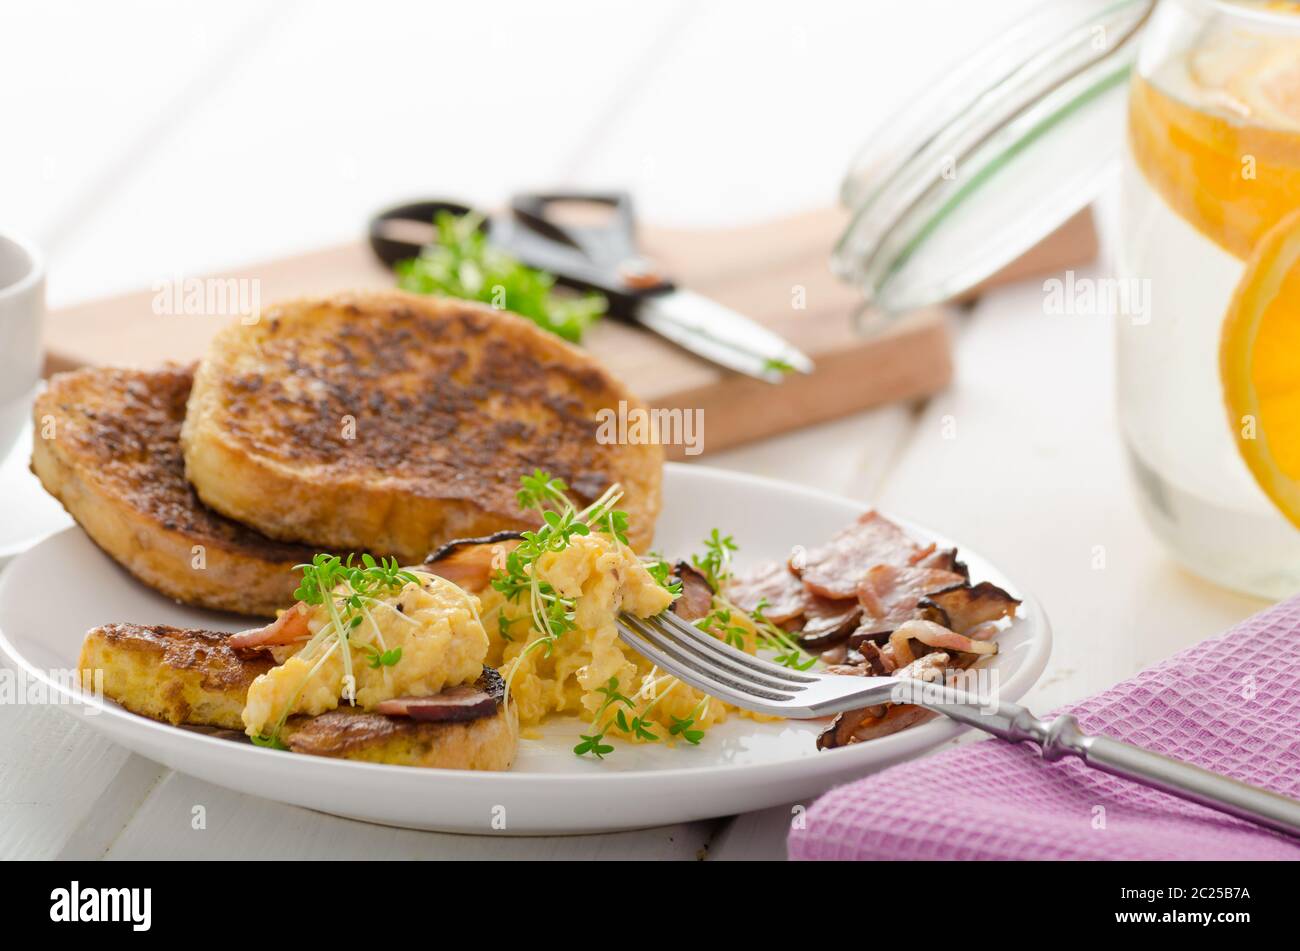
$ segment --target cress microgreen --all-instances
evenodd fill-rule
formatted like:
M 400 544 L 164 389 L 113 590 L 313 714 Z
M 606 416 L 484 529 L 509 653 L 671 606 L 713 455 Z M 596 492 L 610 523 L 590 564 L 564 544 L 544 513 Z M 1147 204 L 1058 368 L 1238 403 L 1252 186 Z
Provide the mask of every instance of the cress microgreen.
M 674 596 L 680 595 L 682 591 L 682 582 L 673 574 L 673 566 L 660 554 L 656 552 L 651 552 L 642 558 L 643 565 L 654 581 Z
M 424 294 L 440 294 L 487 303 L 525 317 L 544 329 L 574 343 L 579 342 L 585 330 L 607 311 L 608 303 L 604 296 L 594 293 L 575 295 L 556 293 L 554 276 L 524 265 L 506 252 L 490 244 L 479 228 L 483 218 L 477 215 L 459 216 L 443 211 L 435 219 L 436 236 L 433 243 L 424 247 L 416 258 L 398 262 L 395 268 L 399 286 L 404 290 Z
M 768 619 L 764 612 L 767 605 L 767 598 L 761 598 L 750 614 L 762 644 L 775 652 L 774 662 L 796 670 L 808 670 L 816 663 L 816 658 L 805 653 L 793 638 L 781 627 Z
M 541 635 L 528 643 L 512 662 L 506 675 L 507 697 L 515 674 L 525 657 L 539 650 L 548 657 L 559 637 L 575 628 L 575 598 L 563 596 L 549 583 L 539 578 L 535 569 L 541 557 L 548 552 L 559 552 L 567 548 L 572 538 L 586 536 L 595 530 L 609 535 L 621 544 L 626 544 L 627 515 L 613 508 L 622 496 L 622 488 L 615 482 L 594 503 L 579 511 L 567 494 L 568 487 L 564 481 L 539 469 L 522 477 L 516 496 L 520 509 L 539 513 L 543 524 L 535 530 L 523 532 L 519 543 L 506 555 L 504 568 L 494 573 L 490 585 L 508 601 L 515 604 L 526 603 L 531 626 Z M 508 622 L 498 620 L 498 630 L 509 640 Z
M 336 648 L 340 650 L 345 684 L 355 684 L 350 646 L 353 634 L 366 620 L 370 621 L 377 643 L 364 645 L 371 669 L 390 667 L 401 661 L 401 647 L 388 649 L 369 611 L 370 606 L 383 606 L 408 623 L 416 623 L 381 598 L 419 580 L 415 574 L 400 567 L 396 559 L 376 559 L 368 554 L 348 556 L 346 560 L 334 554 L 317 553 L 311 563 L 294 566 L 303 575 L 294 597 L 308 606 L 323 606 L 329 619 L 298 653 L 309 659 L 323 643 L 331 642 L 301 682 L 270 733 L 252 738 L 256 745 L 279 749 L 286 749 L 278 736 L 303 689 Z M 355 703 L 355 697 L 349 695 L 344 698 Z
M 713 528 L 710 537 L 704 540 L 705 552 L 703 556 L 692 555 L 692 565 L 703 574 L 714 592 L 721 592 L 730 575 L 729 568 L 732 553 L 738 550 L 732 536 L 722 536 L 717 528 Z
M 692 556 L 692 565 L 705 576 L 714 593 L 712 609 L 708 615 L 694 622 L 701 630 L 710 631 L 737 649 L 745 650 L 745 628 L 734 623 L 733 614 L 748 615 L 754 626 L 757 637 L 756 646 L 772 650 L 774 662 L 798 670 L 807 670 L 815 664 L 816 659 L 802 650 L 794 639 L 783 629 L 765 616 L 766 599 L 761 599 L 752 611 L 746 613 L 729 600 L 724 592 L 731 575 L 730 570 L 731 555 L 739 549 L 731 536 L 723 536 L 716 527 L 704 541 L 705 554 Z
M 733 623 L 731 608 L 714 608 L 705 616 L 696 620 L 693 624 L 702 631 L 713 634 L 721 638 L 729 645 L 741 651 L 746 651 L 746 630 L 743 626 Z
M 393 666 L 401 660 L 402 650 L 400 646 L 386 651 L 382 651 L 372 645 L 366 649 L 369 656 L 369 666 L 374 669 Z

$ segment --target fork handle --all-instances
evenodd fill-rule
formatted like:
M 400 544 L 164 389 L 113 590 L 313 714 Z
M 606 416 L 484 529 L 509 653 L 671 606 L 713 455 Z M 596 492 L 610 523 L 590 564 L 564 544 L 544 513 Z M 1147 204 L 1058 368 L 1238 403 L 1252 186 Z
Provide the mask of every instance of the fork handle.
M 1300 837 L 1300 802 L 1176 759 L 1111 738 L 1082 732 L 1075 717 L 1066 714 L 1049 721 L 1037 717 L 1024 707 L 1011 703 L 982 704 L 978 699 L 945 687 L 938 692 L 949 696 L 937 700 L 934 685 L 928 685 L 913 702 L 1014 743 L 1030 741 L 1039 746 L 1044 760 L 1055 761 L 1067 755 L 1077 757 L 1089 766 L 1184 799 L 1262 825 L 1294 837 Z

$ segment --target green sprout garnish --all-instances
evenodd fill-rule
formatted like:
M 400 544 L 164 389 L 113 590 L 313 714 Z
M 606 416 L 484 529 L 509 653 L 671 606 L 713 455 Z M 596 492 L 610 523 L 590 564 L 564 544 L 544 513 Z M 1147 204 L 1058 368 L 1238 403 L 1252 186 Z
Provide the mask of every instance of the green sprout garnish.
M 536 634 L 504 669 L 508 703 L 510 685 L 526 657 L 537 651 L 548 657 L 561 637 L 575 629 L 576 598 L 563 596 L 537 574 L 537 565 L 544 554 L 566 550 L 573 538 L 599 533 L 627 545 L 628 516 L 614 507 L 622 496 L 620 486 L 611 486 L 596 502 L 580 511 L 569 497 L 567 483 L 540 470 L 521 478 L 516 497 L 521 510 L 539 513 L 542 523 L 538 529 L 523 533 L 520 543 L 506 555 L 505 566 L 494 574 L 490 585 L 510 603 L 526 606 L 527 612 L 512 619 L 498 613 L 497 628 L 504 641 L 516 640 L 511 626 L 526 619 Z M 748 615 L 754 624 L 756 645 L 773 650 L 778 663 L 805 670 L 816 660 L 802 652 L 791 636 L 762 615 L 762 602 L 751 617 L 721 594 L 731 577 L 731 555 L 738 550 L 733 538 L 714 529 L 704 543 L 704 554 L 691 557 L 691 564 L 705 577 L 714 593 L 710 612 L 695 625 L 741 650 L 747 650 L 748 628 L 739 622 Z M 602 759 L 616 749 L 606 738 L 613 727 L 627 735 L 650 743 L 662 740 L 649 714 L 667 694 L 681 684 L 675 677 L 661 676 L 645 687 L 646 691 L 666 681 L 668 685 L 643 707 L 621 692 L 616 676 L 596 691 L 604 696 L 592 719 L 590 728 L 573 748 L 574 754 Z M 705 696 L 687 718 L 672 716 L 668 734 L 697 746 L 705 733 L 697 725 L 708 704 Z M 683 588 L 670 563 L 659 554 L 649 554 L 640 560 L 653 580 L 676 597 Z
M 610 725 L 608 721 L 601 727 L 602 717 L 611 706 L 618 705 L 634 708 L 635 704 L 631 699 L 619 692 L 619 682 L 617 677 L 612 677 L 604 686 L 597 688 L 596 692 L 600 693 L 605 697 L 592 719 L 592 734 L 580 735 L 580 741 L 574 748 L 574 753 L 579 756 L 591 753 L 598 759 L 603 759 L 605 755 L 613 751 L 613 747 L 603 741 Z M 616 716 L 620 722 L 620 728 L 626 729 L 623 710 L 619 709 Z
M 657 552 L 650 552 L 642 560 L 644 566 L 654 581 L 674 596 L 679 596 L 682 591 L 682 583 L 673 573 L 673 566 Z
M 439 294 L 482 302 L 508 310 L 571 342 L 579 342 L 585 330 L 607 310 L 608 302 L 604 296 L 594 293 L 579 296 L 556 293 L 554 276 L 524 265 L 506 252 L 490 244 L 479 228 L 483 218 L 477 215 L 459 216 L 443 211 L 435 219 L 436 237 L 433 243 L 423 248 L 418 257 L 397 263 L 395 269 L 401 289 L 422 294 Z
M 374 669 L 393 666 L 400 661 L 402 654 L 401 646 L 385 651 L 381 651 L 376 647 L 372 645 L 366 649 L 370 657 L 369 666 Z
M 759 635 L 760 643 L 775 652 L 774 662 L 793 669 L 802 671 L 811 668 L 816 662 L 816 658 L 805 653 L 789 633 L 766 617 L 764 613 L 768 601 L 762 597 L 750 615 Z
M 568 496 L 566 482 L 536 469 L 533 475 L 521 477 L 517 498 L 521 510 L 539 512 L 543 524 L 537 530 L 524 532 L 518 545 L 506 555 L 504 568 L 493 575 L 491 586 L 513 604 L 526 603 L 532 626 L 541 636 L 530 642 L 511 664 L 506 676 L 507 695 L 514 676 L 525 657 L 538 650 L 549 656 L 557 640 L 575 627 L 575 599 L 561 596 L 551 584 L 540 579 L 535 569 L 540 558 L 546 553 L 564 551 L 572 538 L 589 535 L 593 530 L 607 534 L 622 544 L 626 544 L 627 515 L 612 508 L 622 496 L 621 486 L 614 484 L 594 503 L 579 511 Z M 508 638 L 507 623 L 498 622 L 499 630 Z
M 355 685 L 351 652 L 351 637 L 364 622 L 369 621 L 376 643 L 364 645 L 372 669 L 392 667 L 401 660 L 401 647 L 388 649 L 370 611 L 372 606 L 383 606 L 409 623 L 417 623 L 380 598 L 400 589 L 409 582 L 420 582 L 415 574 L 399 567 L 396 559 L 377 560 L 367 553 L 358 559 L 351 554 L 345 560 L 336 555 L 319 552 L 310 563 L 294 566 L 303 575 L 294 597 L 308 606 L 323 606 L 329 619 L 298 653 L 308 659 L 324 644 L 329 643 L 297 688 L 270 733 L 252 737 L 255 745 L 277 749 L 286 749 L 279 737 L 284 724 L 306 685 L 336 649 L 341 651 L 346 699 L 355 704 L 355 697 L 347 685 Z
M 732 622 L 732 609 L 715 607 L 710 613 L 694 621 L 694 625 L 702 631 L 713 634 L 720 637 L 729 645 L 743 652 L 746 648 L 745 636 L 747 632 L 743 627 Z
M 802 650 L 795 640 L 784 630 L 765 616 L 766 600 L 762 598 L 753 611 L 745 612 L 728 599 L 724 593 L 726 584 L 731 578 L 730 566 L 731 556 L 738 548 L 731 536 L 724 536 L 715 528 L 704 542 L 705 552 L 703 556 L 692 556 L 692 565 L 705 576 L 714 593 L 712 609 L 708 615 L 694 622 L 701 630 L 712 633 L 738 649 L 745 650 L 744 628 L 734 623 L 733 614 L 747 614 L 754 625 L 757 635 L 757 646 L 774 652 L 773 661 L 784 666 L 799 670 L 807 670 L 816 663 L 816 659 Z
M 692 565 L 703 574 L 714 592 L 721 592 L 730 576 L 729 567 L 732 553 L 738 550 L 732 536 L 721 536 L 719 530 L 714 527 L 709 538 L 704 541 L 706 551 L 703 557 L 692 555 Z

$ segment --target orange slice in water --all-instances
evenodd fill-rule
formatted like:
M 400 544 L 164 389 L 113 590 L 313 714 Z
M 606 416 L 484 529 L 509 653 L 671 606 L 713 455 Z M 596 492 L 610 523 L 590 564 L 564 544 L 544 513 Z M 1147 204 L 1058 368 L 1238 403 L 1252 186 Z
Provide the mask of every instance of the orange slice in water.
M 1283 215 L 1300 206 L 1300 42 L 1274 42 L 1245 49 L 1207 48 L 1188 55 L 1185 81 L 1187 100 L 1175 97 L 1144 78 L 1135 79 L 1130 97 L 1129 136 L 1131 151 L 1144 176 L 1178 214 L 1221 247 L 1245 261 L 1263 236 Z
M 1248 263 L 1223 322 L 1220 346 L 1220 369 L 1229 419 L 1240 453 L 1262 489 L 1292 523 L 1300 528 L 1300 209 L 1287 216 L 1264 236 Z

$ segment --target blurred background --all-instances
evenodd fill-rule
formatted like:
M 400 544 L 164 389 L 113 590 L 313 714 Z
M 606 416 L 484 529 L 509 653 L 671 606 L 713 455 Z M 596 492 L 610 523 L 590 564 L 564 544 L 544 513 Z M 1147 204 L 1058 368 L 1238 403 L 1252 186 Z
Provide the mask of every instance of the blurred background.
M 632 189 L 644 220 L 663 225 L 729 225 L 832 204 L 847 162 L 875 126 L 918 89 L 1034 5 L 1026 0 L 921 0 L 818 4 L 751 3 L 476 2 L 471 4 L 298 2 L 46 2 L 7 0 L 0 9 L 0 113 L 5 117 L 0 166 L 0 213 L 6 228 L 27 232 L 50 256 L 50 306 L 150 284 L 164 275 L 199 273 L 355 237 L 369 213 L 394 200 L 437 193 L 491 204 L 518 188 L 617 185 Z

